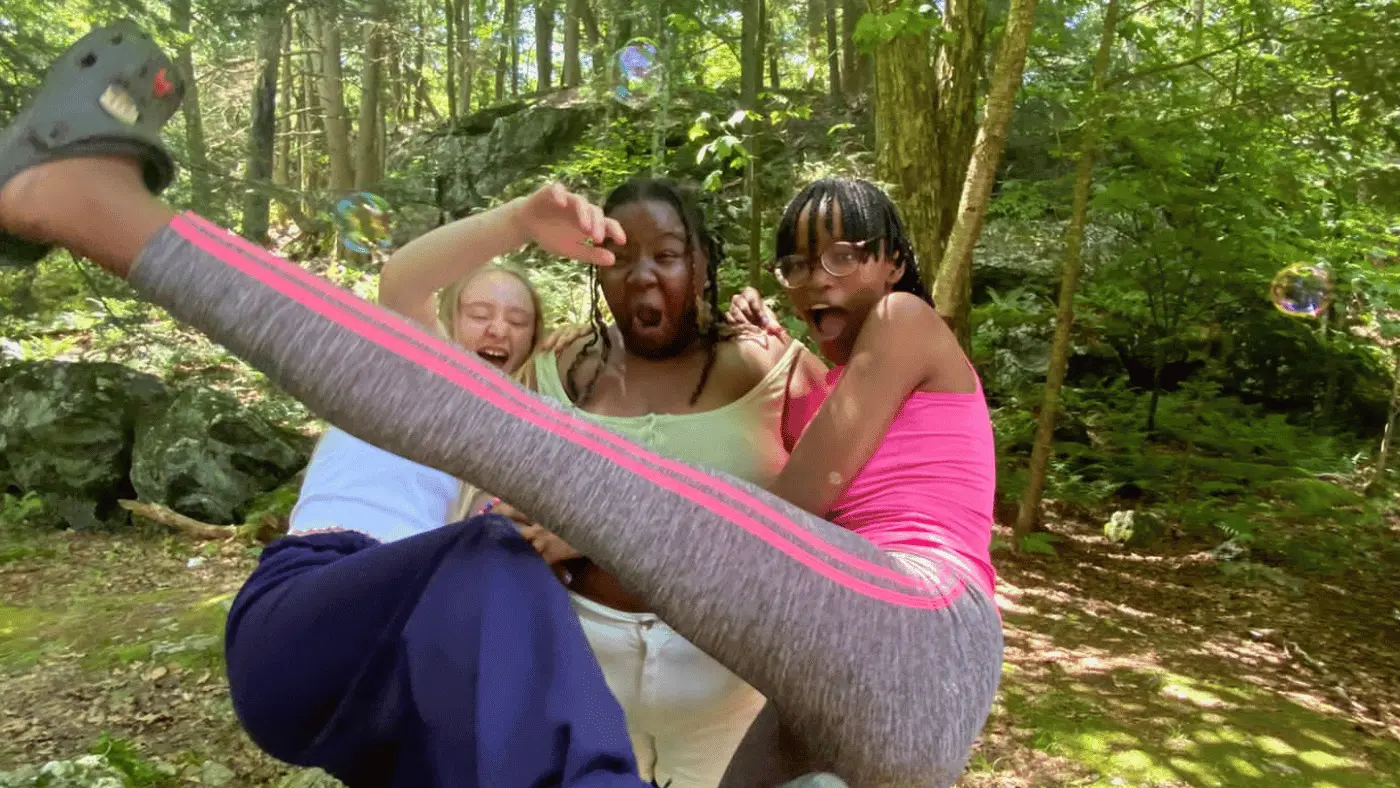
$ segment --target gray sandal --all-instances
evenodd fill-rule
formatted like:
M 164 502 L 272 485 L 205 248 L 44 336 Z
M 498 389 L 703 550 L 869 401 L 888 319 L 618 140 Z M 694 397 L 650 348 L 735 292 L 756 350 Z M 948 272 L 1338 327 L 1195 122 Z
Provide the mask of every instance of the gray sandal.
M 95 29 L 69 48 L 51 67 L 44 82 L 28 105 L 0 135 L 0 188 L 25 169 L 56 159 L 95 156 L 129 156 L 141 161 L 145 184 L 155 194 L 161 193 L 173 180 L 175 164 L 159 139 L 160 130 L 181 105 L 185 84 L 172 62 L 140 27 L 128 20 Z M 32 265 L 44 257 L 51 247 L 0 231 L 0 268 Z

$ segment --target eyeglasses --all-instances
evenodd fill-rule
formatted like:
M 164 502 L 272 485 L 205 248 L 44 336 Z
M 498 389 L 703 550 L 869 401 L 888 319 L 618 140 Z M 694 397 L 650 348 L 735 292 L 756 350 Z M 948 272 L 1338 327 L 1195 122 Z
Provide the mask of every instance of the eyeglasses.
M 877 239 L 868 239 L 863 241 L 851 242 L 841 241 L 832 243 L 823 251 L 819 259 L 821 268 L 833 277 L 842 278 L 855 272 L 871 253 L 865 246 Z M 807 255 L 793 254 L 778 259 L 773 269 L 775 276 L 781 285 L 789 289 L 795 289 L 803 286 L 809 281 L 814 269 L 814 260 Z

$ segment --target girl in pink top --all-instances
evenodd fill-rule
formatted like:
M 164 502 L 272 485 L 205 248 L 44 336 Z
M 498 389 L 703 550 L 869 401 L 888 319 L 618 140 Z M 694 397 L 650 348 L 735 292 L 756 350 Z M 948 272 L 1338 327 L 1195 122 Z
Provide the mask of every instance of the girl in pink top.
M 969 581 L 990 599 L 996 578 L 989 556 L 995 485 L 994 435 L 979 379 L 921 283 L 915 256 L 894 205 L 878 187 L 860 179 L 814 181 L 791 201 L 777 230 L 775 275 L 834 368 L 827 371 L 811 353 L 805 353 L 789 385 L 783 433 L 793 455 L 773 488 L 777 494 L 866 538 L 921 576 L 936 580 L 954 598 Z M 730 320 L 778 326 L 752 289 L 736 297 Z

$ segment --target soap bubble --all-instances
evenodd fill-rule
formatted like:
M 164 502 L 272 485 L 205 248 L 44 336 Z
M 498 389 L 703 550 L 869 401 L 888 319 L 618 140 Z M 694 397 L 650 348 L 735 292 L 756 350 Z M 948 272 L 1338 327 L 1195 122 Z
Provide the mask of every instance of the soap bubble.
M 1307 263 L 1296 263 L 1281 270 L 1273 279 L 1270 290 L 1270 297 L 1277 308 L 1287 315 L 1301 317 L 1316 317 L 1326 310 L 1332 299 L 1332 282 L 1330 274 L 1324 266 Z
M 335 220 L 343 246 L 349 251 L 360 254 L 368 254 L 374 249 L 387 249 L 391 244 L 391 216 L 388 204 L 383 198 L 368 192 L 357 192 L 341 199 L 336 205 Z
M 620 102 L 634 108 L 640 107 L 653 97 L 658 91 L 660 80 L 660 68 L 657 45 L 647 39 L 635 39 L 630 41 L 616 53 L 615 59 L 618 75 L 618 83 L 613 90 L 613 97 Z

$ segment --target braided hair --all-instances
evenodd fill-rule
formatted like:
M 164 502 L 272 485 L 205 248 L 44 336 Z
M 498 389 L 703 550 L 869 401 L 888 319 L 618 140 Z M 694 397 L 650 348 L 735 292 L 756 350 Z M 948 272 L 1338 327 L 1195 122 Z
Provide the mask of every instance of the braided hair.
M 657 202 L 671 206 L 680 218 L 686 235 L 686 254 L 693 268 L 697 246 L 706 259 L 705 293 L 697 311 L 697 329 L 703 334 L 707 355 L 699 381 L 688 402 L 693 405 L 702 393 L 716 361 L 721 325 L 718 300 L 718 270 L 724 255 L 723 238 L 707 226 L 696 191 L 668 178 L 639 177 L 626 181 L 608 195 L 603 205 L 604 213 L 610 215 L 623 206 L 646 202 Z M 591 335 L 566 372 L 565 388 L 572 401 L 581 406 L 590 400 L 612 347 L 612 341 L 600 307 L 601 293 L 596 267 L 589 266 L 589 274 Z M 578 380 L 579 363 L 599 344 L 602 350 L 601 359 L 581 391 Z
M 931 305 L 933 300 L 921 280 L 916 256 L 895 205 L 884 191 L 868 181 L 854 178 L 829 178 L 815 181 L 804 188 L 790 201 L 778 226 L 776 234 L 776 257 L 780 259 L 796 252 L 799 215 L 810 208 L 807 226 L 807 249 L 815 252 L 817 241 L 817 216 L 823 207 L 827 206 L 825 225 L 829 234 L 835 236 L 835 211 L 828 207 L 834 203 L 839 209 L 842 221 L 842 239 L 847 241 L 880 240 L 884 252 L 904 268 L 901 277 L 893 286 L 893 291 L 910 292 Z

